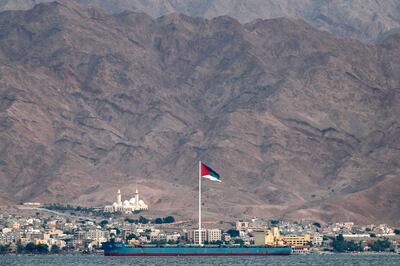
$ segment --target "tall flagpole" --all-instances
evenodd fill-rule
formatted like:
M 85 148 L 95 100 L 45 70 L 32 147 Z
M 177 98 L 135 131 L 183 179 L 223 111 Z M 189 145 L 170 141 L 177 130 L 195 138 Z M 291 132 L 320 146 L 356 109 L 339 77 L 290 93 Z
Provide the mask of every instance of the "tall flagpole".
M 199 225 L 198 223 L 199 231 L 199 243 L 200 247 L 202 245 L 202 241 L 201 226 L 201 161 L 199 161 Z

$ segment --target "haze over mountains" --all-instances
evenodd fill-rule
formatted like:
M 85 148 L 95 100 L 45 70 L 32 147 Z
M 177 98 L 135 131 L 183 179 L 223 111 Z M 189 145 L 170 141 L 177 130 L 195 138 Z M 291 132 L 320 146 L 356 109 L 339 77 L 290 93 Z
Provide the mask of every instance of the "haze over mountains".
M 332 1 L 318 0 L 202 0 L 98 0 L 77 0 L 81 4 L 99 7 L 110 13 L 119 13 L 128 10 L 145 13 L 155 18 L 172 13 L 180 13 L 192 16 L 210 18 L 227 15 L 237 19 L 244 24 L 257 19 L 269 19 L 283 17 L 294 19 L 302 19 L 317 28 L 331 32 L 340 36 L 345 36 L 359 39 L 368 42 L 378 39 L 386 32 L 400 27 L 400 2 L 396 0 L 379 1 L 375 0 L 338 0 Z M 54 0 L 0 0 L 0 10 L 11 10 L 28 9 L 41 2 L 50 2 Z
M 188 218 L 196 212 L 197 182 L 196 164 L 199 158 L 214 167 L 223 177 L 223 184 L 206 183 L 204 187 L 205 219 L 229 217 L 259 216 L 289 218 L 311 218 L 324 221 L 352 220 L 358 222 L 383 222 L 397 224 L 400 217 L 400 138 L 400 35 L 393 33 L 373 46 L 320 31 L 299 20 L 280 19 L 260 20 L 244 24 L 226 16 L 209 20 L 174 14 L 155 19 L 142 13 L 126 12 L 112 16 L 97 8 L 87 8 L 71 2 L 39 4 L 29 11 L 7 11 L 0 14 L 0 202 L 17 203 L 21 201 L 64 202 L 99 206 L 113 201 L 115 192 L 119 187 L 127 195 L 138 187 L 150 208 L 165 210 Z

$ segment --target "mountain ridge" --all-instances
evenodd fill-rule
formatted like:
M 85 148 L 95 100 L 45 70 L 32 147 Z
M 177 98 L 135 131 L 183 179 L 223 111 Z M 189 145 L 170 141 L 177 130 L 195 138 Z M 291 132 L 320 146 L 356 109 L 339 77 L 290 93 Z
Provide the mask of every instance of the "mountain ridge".
M 269 19 L 283 17 L 294 19 L 302 19 L 315 27 L 335 34 L 339 36 L 355 38 L 367 42 L 373 42 L 388 31 L 400 28 L 400 6 L 397 0 L 378 1 L 372 0 L 354 0 L 350 1 L 342 0 L 336 1 L 302 0 L 295 1 L 289 0 L 249 0 L 245 1 L 237 0 L 209 0 L 205 1 L 187 0 L 149 0 L 145 1 L 135 0 L 116 0 L 112 1 L 94 0 L 74 0 L 83 5 L 92 6 L 101 8 L 112 14 L 119 13 L 127 10 L 143 12 L 148 14 L 155 18 L 172 13 L 182 13 L 191 16 L 203 17 L 209 19 L 223 15 L 234 17 L 244 24 L 257 19 Z M 28 9 L 41 2 L 50 2 L 54 0 L 0 0 L 0 10 Z
M 174 14 L 155 19 L 138 13 L 107 14 L 96 8 L 86 8 L 74 3 L 41 4 L 30 10 L 0 13 L 0 74 L 0 185 L 0 197 L 11 204 L 22 201 L 63 202 L 92 205 L 102 205 L 113 201 L 114 192 L 122 186 L 124 193 L 132 193 L 137 187 L 150 207 L 157 210 L 167 210 L 176 215 L 191 217 L 196 210 L 196 163 L 200 158 L 222 174 L 223 184 L 208 183 L 204 188 L 205 215 L 216 219 L 249 216 L 296 218 L 311 218 L 323 221 L 344 220 L 396 223 L 398 219 L 398 190 L 399 118 L 400 59 L 397 43 L 399 36 L 392 35 L 376 45 L 366 45 L 358 41 L 338 38 L 326 32 L 319 31 L 304 23 L 283 18 L 242 24 L 226 16 L 207 20 Z

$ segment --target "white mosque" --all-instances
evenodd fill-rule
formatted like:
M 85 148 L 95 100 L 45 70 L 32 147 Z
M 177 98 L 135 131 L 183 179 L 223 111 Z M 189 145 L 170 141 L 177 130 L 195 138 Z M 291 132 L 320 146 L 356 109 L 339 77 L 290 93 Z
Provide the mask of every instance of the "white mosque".
M 118 190 L 117 195 L 117 202 L 115 202 L 111 205 L 107 206 L 104 207 L 104 212 L 107 212 L 112 213 L 120 211 L 125 213 L 129 213 L 135 211 L 148 210 L 148 205 L 145 204 L 144 201 L 139 199 L 139 193 L 136 189 L 135 196 L 129 200 L 130 201 L 126 200 L 122 202 L 122 199 L 120 190 Z

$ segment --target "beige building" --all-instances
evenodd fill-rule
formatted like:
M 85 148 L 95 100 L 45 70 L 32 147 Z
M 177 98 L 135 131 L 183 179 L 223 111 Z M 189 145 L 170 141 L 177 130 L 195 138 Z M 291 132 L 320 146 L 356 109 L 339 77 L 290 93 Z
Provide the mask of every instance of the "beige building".
M 14 222 L 12 225 L 12 227 L 15 231 L 16 230 L 20 229 L 20 224 L 18 222 Z
M 53 228 L 54 229 L 49 230 L 48 233 L 50 235 L 62 235 L 64 232 L 61 230 Z
M 249 227 L 249 222 L 237 221 L 236 224 L 236 230 L 240 230 L 238 231 L 242 230 L 250 228 Z
M 207 241 L 210 243 L 218 241 L 221 241 L 221 230 L 219 229 L 208 229 L 207 232 Z
M 48 245 L 48 241 L 45 239 L 39 239 L 35 241 L 35 244 L 38 245 Z
M 253 231 L 254 239 L 254 244 L 257 246 L 264 246 L 266 243 L 266 232 L 264 231 L 255 231 L 254 233 Z
M 260 246 L 266 245 L 273 246 L 280 246 L 284 244 L 281 240 L 281 237 L 280 232 L 278 227 L 273 227 L 273 228 L 266 230 L 257 231 L 253 232 L 254 237 L 255 245 Z
M 193 243 L 195 244 L 199 244 L 199 230 L 189 230 L 187 236 L 188 240 Z M 207 238 L 207 233 L 205 229 L 203 229 L 201 230 L 201 234 L 202 244 Z
M 271 246 L 280 246 L 287 245 L 293 247 L 297 247 L 308 246 L 312 240 L 310 234 L 306 234 L 302 236 L 292 235 L 281 235 L 278 227 L 274 227 L 267 230 L 253 232 L 254 237 L 255 245 L 260 246 L 266 245 Z
M 290 246 L 295 247 L 307 246 L 312 241 L 311 238 L 310 234 L 306 234 L 302 236 L 292 235 L 286 235 L 281 238 L 286 244 Z
M 86 232 L 85 233 L 85 239 L 92 240 L 92 243 L 98 245 L 99 245 L 103 242 L 104 242 L 108 241 L 109 237 L 109 232 L 96 229 L 94 230 L 89 230 Z
M 221 240 L 222 233 L 220 229 L 202 229 L 201 231 L 202 243 L 206 242 L 210 243 L 218 241 L 222 241 Z M 199 244 L 199 230 L 189 230 L 187 236 L 188 240 L 195 244 Z

